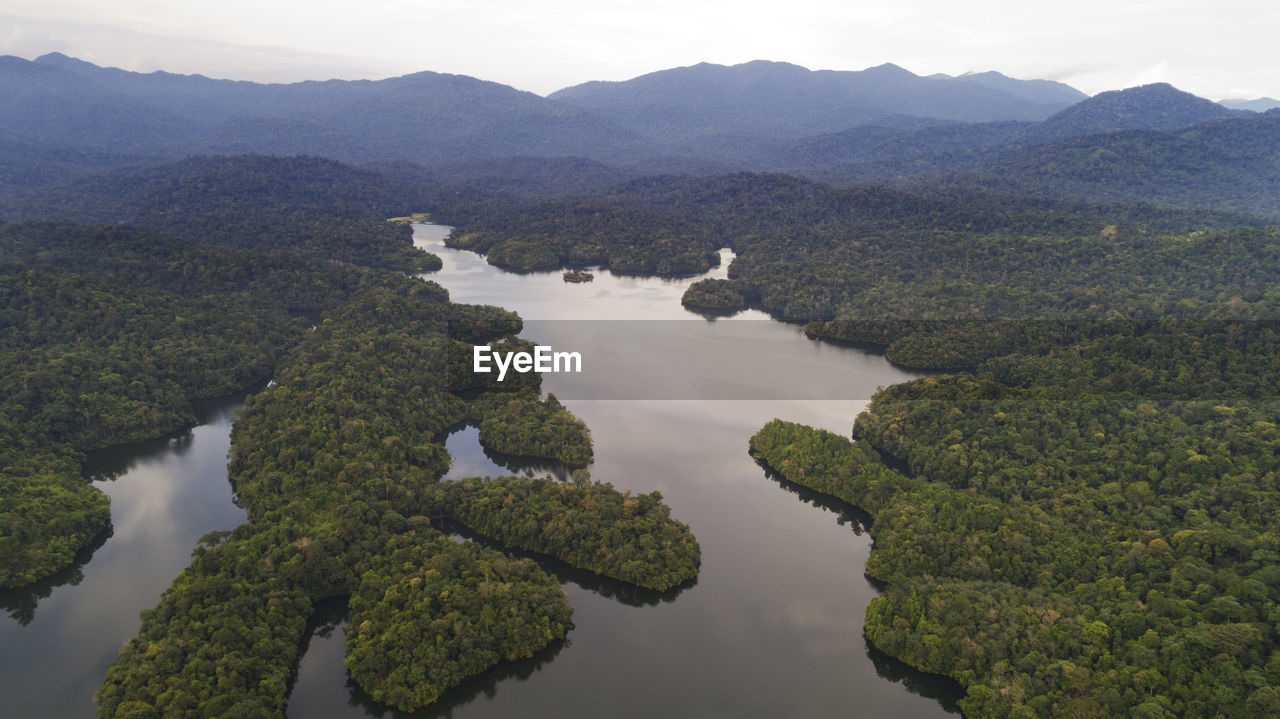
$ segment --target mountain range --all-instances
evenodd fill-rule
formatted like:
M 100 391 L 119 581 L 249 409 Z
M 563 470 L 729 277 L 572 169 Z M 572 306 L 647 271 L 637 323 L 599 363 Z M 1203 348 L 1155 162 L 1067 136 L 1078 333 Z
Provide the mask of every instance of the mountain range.
M 654 72 L 622 82 L 588 82 L 542 96 L 471 77 L 423 72 L 388 79 L 264 84 L 158 72 L 146 74 L 103 67 L 55 53 L 32 60 L 0 56 L 0 183 L 4 192 L 56 187 L 96 173 L 157 165 L 197 154 L 311 155 L 378 167 L 407 162 L 425 167 L 435 180 L 470 184 L 486 192 L 521 195 L 586 193 L 644 175 L 782 171 L 842 184 L 879 183 L 917 188 L 972 183 L 989 190 L 1070 198 L 1107 198 L 1280 215 L 1273 188 L 1280 186 L 1280 115 L 1214 103 L 1161 83 L 1089 96 L 1059 82 L 1013 79 L 995 72 L 920 76 L 890 63 L 860 71 L 809 70 L 789 63 L 757 61 L 731 66 L 702 64 Z M 1257 191 L 1227 192 L 1240 185 Z

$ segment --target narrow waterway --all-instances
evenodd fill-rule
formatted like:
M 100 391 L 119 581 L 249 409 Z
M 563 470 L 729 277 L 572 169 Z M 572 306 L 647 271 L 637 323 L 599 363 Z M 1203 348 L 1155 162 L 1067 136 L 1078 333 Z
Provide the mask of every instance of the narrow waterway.
M 80 554 L 76 565 L 32 586 L 0 593 L 0 715 L 28 719 L 81 719 L 95 716 L 93 696 L 120 647 L 139 632 L 141 611 L 153 608 L 174 577 L 190 563 L 191 552 L 200 537 L 211 531 L 231 529 L 245 521 L 245 512 L 234 505 L 226 468 L 232 413 L 240 404 L 239 399 L 202 402 L 196 407 L 199 427 L 152 441 L 91 453 L 85 472 L 111 499 L 112 530 Z

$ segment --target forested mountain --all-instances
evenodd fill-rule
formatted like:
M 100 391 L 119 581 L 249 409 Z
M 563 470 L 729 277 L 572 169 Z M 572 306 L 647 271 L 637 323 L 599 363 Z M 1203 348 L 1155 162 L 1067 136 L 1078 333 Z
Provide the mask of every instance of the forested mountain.
M 143 156 L 107 150 L 84 150 L 66 146 L 45 143 L 9 132 L 0 132 L 0 192 L 7 194 L 31 189 L 40 190 L 82 177 L 125 167 L 156 164 L 157 160 Z
M 1017 145 L 1037 123 L 1011 121 L 980 123 L 945 122 L 941 121 L 908 123 L 889 121 L 879 121 L 836 133 L 816 136 L 774 145 L 757 156 L 756 163 L 771 170 L 796 172 L 820 179 L 850 184 L 902 181 L 907 178 L 969 168 L 989 161 L 993 155 L 1005 152 L 1011 143 Z
M 1149 129 L 1153 130 L 1181 128 L 1196 123 L 1233 117 L 1239 114 L 1210 101 L 1179 90 L 1166 83 L 1156 83 L 1127 89 L 1104 92 L 1073 105 L 1047 119 L 1036 130 L 1035 135 L 1042 137 L 1061 137 L 1102 133 L 1120 130 Z
M 270 85 L 157 72 L 146 74 L 101 67 L 54 52 L 31 61 L 9 56 L 0 60 L 0 88 L 12 101 L 0 110 L 0 130 L 44 143 L 81 149 L 170 158 L 193 153 L 315 154 L 353 162 L 393 159 L 435 163 L 513 156 L 586 158 L 637 168 L 666 171 L 716 160 L 740 160 L 763 139 L 798 139 L 897 116 L 975 121 L 1042 119 L 1085 96 L 1061 84 L 1013 80 L 997 74 L 920 77 L 890 64 L 858 72 L 810 71 L 795 65 L 758 61 L 728 68 L 706 64 L 657 72 L 622 83 L 592 83 L 562 90 L 547 98 L 469 77 L 426 72 L 375 81 L 328 81 Z
M 895 181 L 993 165 L 1012 156 L 1026 155 L 1052 172 L 1055 141 L 1070 139 L 1077 144 L 1106 143 L 1123 132 L 1136 130 L 1171 131 L 1220 120 L 1239 119 L 1241 128 L 1251 127 L 1248 121 L 1257 118 L 1253 113 L 1235 111 L 1161 83 L 1099 94 L 1071 106 L 1040 122 L 910 123 L 882 120 L 844 131 L 774 145 L 758 154 L 756 162 L 771 169 L 800 172 L 824 179 L 846 183 Z M 1130 196 L 1133 201 L 1160 201 L 1157 197 Z M 1210 145 L 1228 140 L 1209 137 L 1202 140 Z M 1258 128 L 1259 140 L 1270 136 L 1266 129 Z M 1005 175 L 1005 168 L 998 168 L 992 174 Z
M 994 71 L 964 73 L 954 78 L 958 81 L 971 82 L 1002 91 L 1023 100 L 1040 105 L 1049 106 L 1057 105 L 1068 106 L 1085 100 L 1088 96 L 1072 87 L 1061 82 L 1037 79 L 1025 80 L 1015 79 Z M 931 79 L 950 79 L 945 73 L 927 76 Z

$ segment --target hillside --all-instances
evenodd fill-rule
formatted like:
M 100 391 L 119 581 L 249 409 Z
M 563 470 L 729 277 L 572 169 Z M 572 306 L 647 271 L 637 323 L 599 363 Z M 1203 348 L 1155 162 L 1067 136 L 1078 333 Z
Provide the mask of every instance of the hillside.
M 1065 109 L 1048 118 L 1036 131 L 1038 137 L 1063 137 L 1135 129 L 1157 130 L 1178 128 L 1201 122 L 1231 118 L 1237 113 L 1208 100 L 1177 89 L 1166 83 L 1157 83 L 1121 90 L 1104 92 Z
M 1280 218 L 1280 112 L 1274 112 L 1199 124 L 1175 130 L 1136 130 L 1069 138 L 1042 145 L 1023 147 L 996 157 L 979 167 L 927 184 L 986 188 L 990 190 L 1099 201 L 1143 202 L 1173 207 L 1214 209 Z

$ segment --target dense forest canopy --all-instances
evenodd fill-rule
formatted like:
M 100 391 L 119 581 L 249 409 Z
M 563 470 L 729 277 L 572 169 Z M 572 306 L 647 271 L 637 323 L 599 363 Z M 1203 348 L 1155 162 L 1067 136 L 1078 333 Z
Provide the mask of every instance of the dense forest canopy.
M 439 269 L 439 259 L 412 247 L 409 228 L 383 220 L 416 208 L 415 202 L 429 200 L 410 186 L 378 173 L 349 167 L 325 158 L 240 156 L 236 157 L 197 157 L 146 169 L 128 168 L 83 178 L 55 188 L 41 187 L 0 197 L 0 218 L 11 220 L 59 220 L 144 226 L 202 244 L 268 250 L 289 250 L 350 263 L 410 271 Z
M 330 309 L 370 279 L 367 272 L 286 252 L 265 252 L 202 247 L 136 229 L 52 223 L 0 226 L 0 430 L 3 436 L 0 481 L 0 586 L 25 585 L 71 563 L 76 551 L 108 527 L 107 497 L 83 480 L 78 469 L 86 450 L 145 439 L 187 426 L 193 421 L 191 400 L 242 392 L 269 379 L 281 351 L 300 337 L 308 325 L 297 313 Z
M 520 318 L 499 308 L 453 304 L 440 286 L 398 273 L 438 269 L 441 260 L 412 247 L 409 227 L 384 220 L 417 212 L 458 227 L 448 242 L 517 272 L 603 266 L 616 273 L 681 276 L 709 270 L 723 246 L 737 253 L 726 279 L 692 283 L 683 303 L 709 315 L 755 306 L 821 340 L 876 344 L 897 364 L 955 372 L 881 390 L 847 437 L 774 420 L 750 439 L 751 452 L 783 478 L 866 509 L 877 544 L 864 570 L 885 587 L 864 618 L 868 640 L 892 656 L 962 683 L 969 716 L 1280 716 L 1280 537 L 1276 528 L 1280 250 L 1277 113 L 1235 112 L 1161 84 L 1084 98 L 1068 87 L 990 75 L 923 78 L 891 65 L 834 75 L 778 63 L 680 68 L 621 83 L 571 87 L 549 99 L 465 77 L 424 73 L 375 82 L 267 86 L 174 75 L 138 75 L 52 55 L 33 62 L 0 57 L 0 221 L 0 258 L 0 588 L 26 585 L 67 565 L 110 526 L 108 500 L 80 474 L 86 450 L 163 435 L 193 422 L 192 399 L 255 390 L 233 428 L 230 475 L 249 522 L 206 538 L 109 669 L 97 699 L 103 717 L 282 716 L 308 616 L 325 597 L 350 596 L 346 667 L 373 699 L 406 711 L 427 705 L 467 676 L 558 642 L 572 627 L 572 611 L 554 576 L 495 547 L 446 537 L 433 522 L 446 519 L 492 541 L 652 590 L 690 583 L 702 560 L 696 539 L 655 493 L 634 495 L 578 471 L 571 482 L 511 477 L 445 481 L 448 433 L 471 423 L 488 449 L 586 466 L 594 458 L 589 430 L 530 376 L 503 388 L 466 370 L 473 344 L 523 348 Z M 301 154 L 185 157 L 190 151 Z
M 470 356 L 471 343 L 519 344 L 520 318 L 497 307 L 453 305 L 438 285 L 384 270 L 366 269 L 295 251 L 227 248 L 120 226 L 86 226 L 61 222 L 0 226 L 3 341 L 0 480 L 0 585 L 21 586 L 68 565 L 111 521 L 106 497 L 79 474 L 84 450 L 158 436 L 192 423 L 191 400 L 249 390 L 273 378 L 272 386 L 252 398 L 233 428 L 231 478 L 251 521 L 233 532 L 207 537 L 191 566 L 178 577 L 110 671 L 98 699 L 103 716 L 162 716 L 190 710 L 212 715 L 280 716 L 305 625 L 315 602 L 337 594 L 353 596 L 348 661 L 354 677 L 378 700 L 410 710 L 430 702 L 461 679 L 501 661 L 528 655 L 565 635 L 572 611 L 555 580 L 526 561 L 443 537 L 430 523 L 473 504 L 471 485 L 439 486 L 450 461 L 442 439 L 462 422 L 479 422 L 488 444 L 521 454 L 589 464 L 592 454 L 588 429 L 553 398 L 541 400 L 534 375 L 512 396 L 461 396 L 466 384 L 452 379 L 454 352 Z M 607 484 L 586 484 L 593 499 L 581 506 L 539 502 L 536 516 L 553 528 L 571 518 L 572 538 L 549 529 L 537 544 L 515 541 L 579 567 L 662 589 L 694 578 L 699 554 L 688 527 L 671 519 L 658 498 L 646 496 L 641 506 Z M 363 632 L 389 622 L 399 637 L 439 637 L 446 648 L 423 656 L 416 646 L 386 644 L 387 631 Z M 518 492 L 548 492 L 539 479 L 505 478 L 502 485 Z M 398 552 L 422 559 L 426 574 L 406 576 Z M 618 553 L 606 562 L 581 550 L 583 542 Z M 423 586 L 454 598 L 441 604 L 421 594 Z M 501 519 L 484 527 L 502 536 Z

